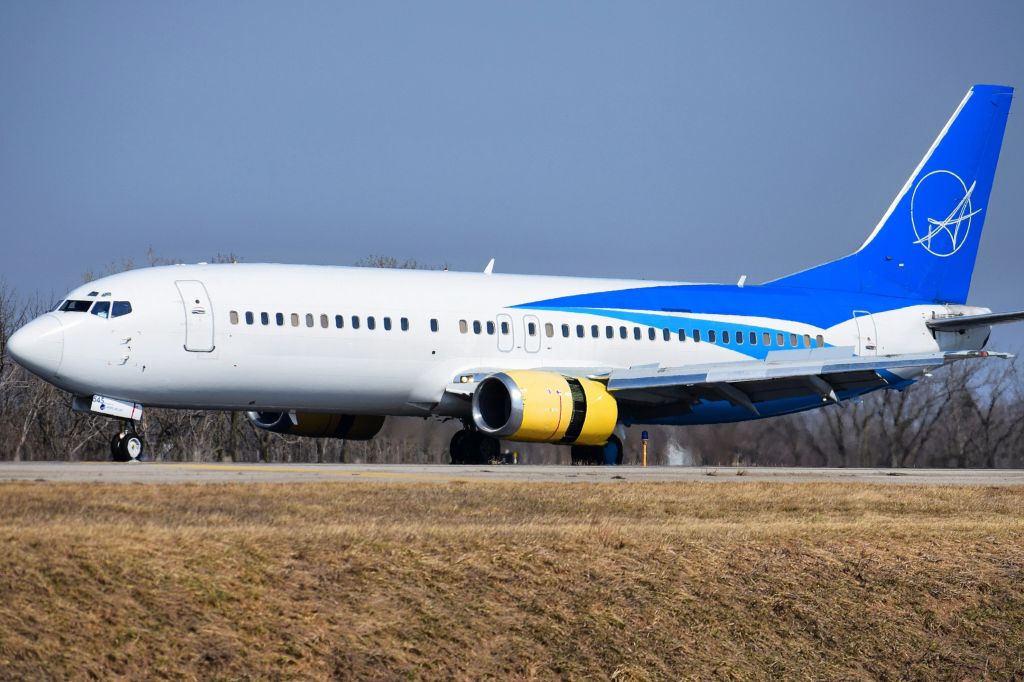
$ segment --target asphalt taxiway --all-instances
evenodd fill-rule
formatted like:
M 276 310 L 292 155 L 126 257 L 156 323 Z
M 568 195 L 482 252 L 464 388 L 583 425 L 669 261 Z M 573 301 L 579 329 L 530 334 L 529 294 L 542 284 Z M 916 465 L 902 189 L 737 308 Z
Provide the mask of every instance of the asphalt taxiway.
M 2 462 L 0 466 L 0 481 L 142 483 L 188 483 L 270 482 L 285 483 L 336 481 L 357 482 L 400 482 L 507 481 L 559 483 L 670 481 L 733 482 L 752 481 L 866 483 L 936 485 L 972 485 L 991 486 L 1024 485 L 1024 470 L 901 469 L 811 468 L 777 467 L 587 467 L 510 465 L 466 466 L 430 465 L 209 463 Z

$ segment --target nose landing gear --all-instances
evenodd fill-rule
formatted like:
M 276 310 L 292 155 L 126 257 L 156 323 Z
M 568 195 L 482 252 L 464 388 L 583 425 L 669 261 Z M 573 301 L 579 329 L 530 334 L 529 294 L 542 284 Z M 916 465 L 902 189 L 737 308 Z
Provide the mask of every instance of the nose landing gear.
M 134 428 L 134 423 L 129 423 L 120 431 L 113 436 L 110 443 L 111 460 L 118 462 L 125 462 L 138 461 L 144 451 L 144 443 L 142 439 L 136 432 Z

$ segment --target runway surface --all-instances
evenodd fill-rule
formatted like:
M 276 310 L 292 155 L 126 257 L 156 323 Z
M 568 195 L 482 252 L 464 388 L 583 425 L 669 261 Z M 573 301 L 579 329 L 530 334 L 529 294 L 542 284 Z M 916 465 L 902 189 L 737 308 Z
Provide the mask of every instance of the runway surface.
M 562 483 L 668 481 L 732 482 L 755 481 L 799 482 L 842 482 L 933 485 L 1024 485 L 1024 470 L 789 468 L 759 467 L 588 467 L 509 465 L 479 466 L 416 465 L 204 463 L 120 463 L 0 462 L 0 481 L 164 483 L 295 482 L 328 481 L 363 482 L 399 482 L 506 481 Z

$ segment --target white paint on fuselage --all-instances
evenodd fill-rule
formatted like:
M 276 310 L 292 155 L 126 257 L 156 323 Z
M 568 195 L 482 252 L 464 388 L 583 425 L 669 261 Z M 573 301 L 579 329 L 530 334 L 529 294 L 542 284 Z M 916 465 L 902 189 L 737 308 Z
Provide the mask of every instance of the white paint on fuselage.
M 58 375 L 47 379 L 76 394 L 100 394 L 153 406 L 204 409 L 292 409 L 358 414 L 419 415 L 439 401 L 447 385 L 461 373 L 472 370 L 534 368 L 619 368 L 656 364 L 667 366 L 750 360 L 740 349 L 707 343 L 663 339 L 660 328 L 652 342 L 647 327 L 601 315 L 511 308 L 526 302 L 594 292 L 678 284 L 665 282 L 291 265 L 232 264 L 158 267 L 121 273 L 85 285 L 67 294 L 69 299 L 88 299 L 88 292 L 111 292 L 110 299 L 131 301 L 133 313 L 107 320 L 87 313 L 56 312 L 64 330 L 64 349 Z M 946 306 L 919 305 L 875 314 L 880 355 L 936 351 L 939 347 L 923 321 L 952 311 Z M 211 353 L 184 350 L 186 310 L 174 282 L 185 280 L 203 281 L 211 301 L 215 347 Z M 857 347 L 857 328 L 852 318 L 827 329 L 775 318 L 701 314 L 658 313 L 684 319 L 769 327 L 802 336 L 822 334 L 829 345 Z M 496 321 L 501 313 L 512 317 L 514 342 L 511 351 L 499 351 L 498 336 L 486 334 L 486 321 Z M 525 344 L 524 316 L 536 316 L 541 349 L 530 353 Z M 334 315 L 344 315 L 344 329 L 335 328 Z M 562 338 L 561 324 L 570 324 L 570 338 Z M 576 338 L 577 324 L 585 325 L 586 337 Z M 472 333 L 474 320 L 485 326 L 481 334 Z M 630 331 L 627 340 L 617 337 L 621 325 Z M 591 338 L 592 324 L 600 325 L 600 338 Z M 608 324 L 615 329 L 615 339 L 604 338 Z M 460 333 L 459 320 L 467 320 L 469 333 Z M 275 314 L 285 314 L 285 326 L 276 325 Z M 636 325 L 643 329 L 641 341 L 632 337 Z M 430 319 L 438 319 L 439 332 L 431 332 Z M 245 313 L 254 313 L 255 325 L 246 324 Z M 545 335 L 546 323 L 554 325 L 554 337 Z M 399 328 L 402 317 L 409 319 L 409 331 Z M 360 317 L 360 329 L 352 329 L 352 316 Z M 367 329 L 368 317 L 375 317 L 376 330 Z M 238 312 L 238 324 L 230 323 L 230 311 Z M 269 326 L 259 322 L 263 312 L 270 316 Z M 321 327 L 320 315 L 328 315 L 328 328 Z M 391 331 L 383 329 L 384 317 L 391 319 Z M 292 326 L 291 314 L 299 314 L 299 326 Z M 306 326 L 306 314 L 313 314 L 313 327 Z

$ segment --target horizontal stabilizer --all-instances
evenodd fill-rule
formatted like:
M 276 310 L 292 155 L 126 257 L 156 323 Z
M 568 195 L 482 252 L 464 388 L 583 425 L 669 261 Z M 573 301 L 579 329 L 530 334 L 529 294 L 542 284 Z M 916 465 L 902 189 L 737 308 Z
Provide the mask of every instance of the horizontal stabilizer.
M 961 331 L 976 327 L 995 325 L 1020 321 L 1024 321 L 1024 311 L 1012 311 L 1014 312 L 994 313 L 936 319 L 925 322 L 930 329 L 938 331 Z

